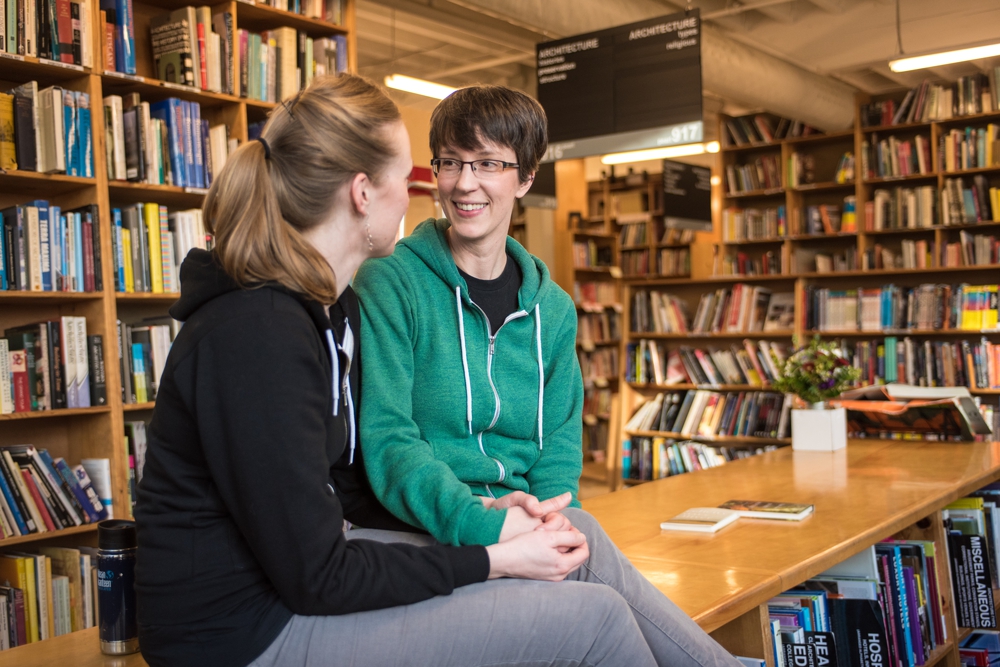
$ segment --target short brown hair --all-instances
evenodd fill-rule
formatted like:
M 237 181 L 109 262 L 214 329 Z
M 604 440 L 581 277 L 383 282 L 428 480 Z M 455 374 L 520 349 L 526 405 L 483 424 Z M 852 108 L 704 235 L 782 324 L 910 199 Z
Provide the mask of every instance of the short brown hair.
M 222 267 L 241 287 L 253 287 L 272 280 L 324 304 L 335 303 L 338 293 L 335 276 L 327 261 L 300 233 L 328 219 L 336 192 L 357 173 L 365 173 L 376 182 L 394 155 L 386 126 L 401 119 L 399 110 L 379 86 L 362 77 L 345 74 L 317 78 L 307 89 L 276 107 L 271 113 L 261 135 L 269 146 L 269 157 L 260 141 L 249 141 L 232 154 L 212 184 L 203 207 L 206 226 L 215 236 L 214 252 Z
M 484 140 L 513 149 L 518 158 L 520 182 L 526 182 L 536 170 L 547 148 L 547 121 L 544 110 L 538 102 L 522 92 L 502 86 L 490 85 L 478 85 L 457 90 L 442 101 L 435 109 L 431 117 L 430 146 L 433 155 L 438 158 L 440 150 L 448 145 L 470 151 L 480 149 Z

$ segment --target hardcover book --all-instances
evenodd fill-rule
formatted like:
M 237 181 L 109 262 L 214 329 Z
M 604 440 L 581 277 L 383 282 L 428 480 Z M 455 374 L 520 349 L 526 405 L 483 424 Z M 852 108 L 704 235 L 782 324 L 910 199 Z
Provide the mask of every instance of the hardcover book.
M 743 517 L 784 520 L 789 521 L 801 521 L 815 510 L 813 505 L 778 502 L 742 500 L 730 500 L 719 506 L 724 509 L 733 510 Z

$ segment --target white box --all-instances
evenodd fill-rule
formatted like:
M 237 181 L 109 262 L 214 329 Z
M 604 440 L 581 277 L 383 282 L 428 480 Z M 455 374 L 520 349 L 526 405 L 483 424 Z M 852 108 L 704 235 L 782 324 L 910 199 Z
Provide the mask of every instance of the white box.
M 835 451 L 846 447 L 847 443 L 846 412 L 844 408 L 818 410 L 810 409 L 792 409 L 792 446 L 794 450 L 805 451 Z

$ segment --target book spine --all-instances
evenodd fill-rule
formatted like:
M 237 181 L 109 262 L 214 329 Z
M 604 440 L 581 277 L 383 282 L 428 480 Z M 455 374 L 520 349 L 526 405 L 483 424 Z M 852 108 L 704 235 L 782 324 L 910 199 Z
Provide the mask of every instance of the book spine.
M 105 368 L 102 335 L 87 336 L 88 346 L 88 354 L 90 370 L 90 392 L 91 404 L 97 406 L 106 405 L 107 401 Z
M 76 351 L 78 394 L 79 408 L 92 406 L 90 393 L 89 362 L 87 350 L 87 327 L 86 318 L 82 316 L 74 317 Z

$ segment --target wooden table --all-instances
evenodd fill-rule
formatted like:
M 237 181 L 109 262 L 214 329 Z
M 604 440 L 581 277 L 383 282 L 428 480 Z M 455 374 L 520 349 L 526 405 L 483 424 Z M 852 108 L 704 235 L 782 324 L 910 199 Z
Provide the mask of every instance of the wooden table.
M 793 452 L 789 447 L 717 468 L 646 484 L 583 502 L 584 508 L 594 514 L 621 549 L 645 576 L 732 652 L 773 660 L 765 622 L 767 600 L 884 538 L 897 534 L 923 539 L 944 540 L 936 515 L 944 505 L 1000 478 L 1000 443 L 946 444 L 881 441 L 852 441 L 848 448 L 835 453 Z M 713 536 L 660 531 L 658 523 L 694 506 L 715 506 L 729 499 L 782 501 L 815 504 L 814 515 L 799 523 L 742 519 Z M 99 654 L 96 630 L 92 629 L 0 653 L 0 666 L 35 667 L 135 667 L 146 665 L 139 655 L 109 659 Z M 948 667 L 958 667 L 957 645 L 953 640 L 933 654 L 928 667 L 940 662 Z M 951 613 L 949 637 L 959 636 Z M 950 603 L 950 584 L 942 584 Z

